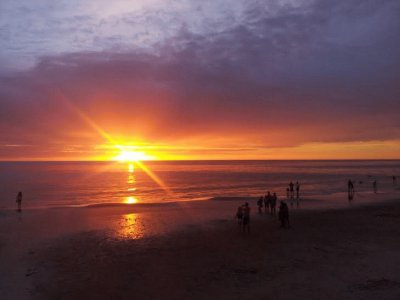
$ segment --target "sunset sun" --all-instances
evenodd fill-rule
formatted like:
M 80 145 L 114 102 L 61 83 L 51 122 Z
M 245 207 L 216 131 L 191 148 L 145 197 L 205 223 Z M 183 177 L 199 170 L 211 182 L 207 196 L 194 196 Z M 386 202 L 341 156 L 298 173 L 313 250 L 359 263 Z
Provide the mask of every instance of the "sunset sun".
M 113 159 L 122 162 L 132 162 L 143 161 L 152 159 L 152 157 L 144 153 L 144 152 L 132 150 L 122 147 L 121 146 L 121 150 L 119 154 Z

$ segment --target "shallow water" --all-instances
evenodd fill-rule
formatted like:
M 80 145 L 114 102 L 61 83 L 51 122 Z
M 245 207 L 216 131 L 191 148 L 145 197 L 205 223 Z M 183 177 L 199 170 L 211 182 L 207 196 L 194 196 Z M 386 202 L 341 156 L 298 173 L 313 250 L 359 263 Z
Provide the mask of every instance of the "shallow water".
M 394 161 L 172 161 L 144 162 L 145 169 L 138 164 L 104 162 L 0 162 L 0 208 L 14 208 L 17 191 L 23 191 L 23 207 L 43 207 L 107 204 L 112 203 L 157 203 L 206 199 L 217 197 L 257 197 L 268 190 L 276 192 L 279 197 L 285 197 L 287 184 L 291 181 L 299 181 L 301 185 L 301 197 L 309 197 L 319 195 L 327 195 L 347 191 L 347 179 L 355 181 L 356 192 L 372 191 L 372 182 L 377 179 L 379 191 L 393 191 L 392 175 L 400 175 L 400 160 Z M 400 185 L 400 177 L 396 186 Z

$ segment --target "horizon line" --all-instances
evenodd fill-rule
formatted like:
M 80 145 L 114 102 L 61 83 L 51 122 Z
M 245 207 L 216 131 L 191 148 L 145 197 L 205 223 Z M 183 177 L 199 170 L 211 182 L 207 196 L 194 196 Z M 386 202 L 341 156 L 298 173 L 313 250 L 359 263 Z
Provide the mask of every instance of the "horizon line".
M 361 158 L 357 159 L 351 158 L 342 158 L 338 159 L 332 158 L 327 159 L 166 159 L 138 160 L 144 162 L 175 162 L 179 161 L 184 162 L 189 162 L 199 161 L 197 162 L 206 161 L 396 161 L 400 160 L 400 158 Z M 0 163 L 11 162 L 102 162 L 107 163 L 105 162 L 113 163 L 111 162 L 118 163 L 135 163 L 135 161 L 125 161 L 103 160 L 1 160 L 0 158 Z

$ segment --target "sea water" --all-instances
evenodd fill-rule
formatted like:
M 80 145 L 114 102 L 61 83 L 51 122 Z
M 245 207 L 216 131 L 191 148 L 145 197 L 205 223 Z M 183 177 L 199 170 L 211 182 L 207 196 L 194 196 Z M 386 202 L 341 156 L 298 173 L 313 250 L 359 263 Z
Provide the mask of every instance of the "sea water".
M 257 197 L 269 191 L 278 193 L 278 197 L 285 197 L 289 182 L 300 182 L 300 193 L 302 198 L 311 196 L 326 195 L 347 191 L 347 182 L 350 178 L 355 184 L 356 192 L 373 192 L 372 184 L 376 179 L 379 191 L 396 189 L 392 181 L 394 174 L 398 179 L 397 186 L 400 186 L 400 160 L 386 161 L 150 161 L 138 163 L 104 162 L 0 162 L 0 209 L 15 208 L 15 198 L 20 190 L 23 194 L 23 207 L 28 208 L 74 206 L 86 206 L 116 203 L 160 203 L 212 199 L 227 199 L 241 197 Z

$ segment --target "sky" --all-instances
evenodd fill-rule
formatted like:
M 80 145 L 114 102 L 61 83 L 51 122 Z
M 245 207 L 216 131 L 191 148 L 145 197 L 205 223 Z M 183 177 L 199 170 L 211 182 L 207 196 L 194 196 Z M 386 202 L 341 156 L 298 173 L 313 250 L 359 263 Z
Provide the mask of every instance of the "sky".
M 396 0 L 269 0 L 262 1 L 250 0 L 135 0 L 59 0 L 0 0 L 0 160 L 84 160 L 109 159 L 119 154 L 122 148 L 141 153 L 153 159 L 381 159 L 400 158 L 400 2 Z

